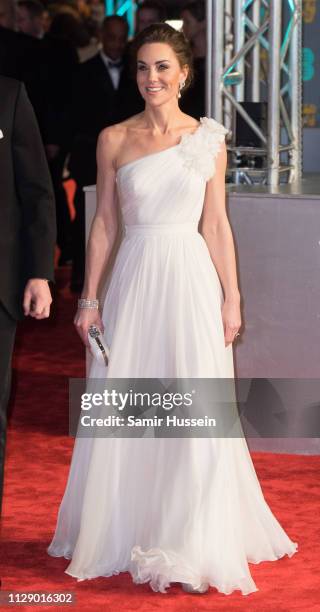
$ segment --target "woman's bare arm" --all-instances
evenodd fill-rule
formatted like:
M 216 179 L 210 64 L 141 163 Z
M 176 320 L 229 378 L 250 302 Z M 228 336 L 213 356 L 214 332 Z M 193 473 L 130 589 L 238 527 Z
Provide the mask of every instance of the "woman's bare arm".
M 96 187 L 97 205 L 90 231 L 86 253 L 86 263 L 85 278 L 82 296 L 88 299 L 96 299 L 99 285 L 115 241 L 118 229 L 117 212 L 117 201 L 115 175 L 115 171 L 113 162 L 114 150 L 114 137 L 111 132 L 107 128 L 100 133 L 97 145 L 97 183 Z
M 201 232 L 207 244 L 210 254 L 218 273 L 224 291 L 225 299 L 240 299 L 240 295 L 237 280 L 235 251 L 232 233 L 226 210 L 225 197 L 225 178 L 227 158 L 226 146 L 223 144 L 221 150 L 217 156 L 216 161 L 216 171 L 214 176 L 207 184 L 206 193 L 201 223 Z
M 213 178 L 207 184 L 205 199 L 201 221 L 201 226 L 200 230 L 206 242 L 212 260 L 219 276 L 224 292 L 224 297 L 223 318 L 225 329 L 225 339 L 227 344 L 233 341 L 235 334 L 241 325 L 240 306 L 240 294 L 237 280 L 236 261 L 233 237 L 229 221 L 226 210 L 225 195 L 225 178 L 227 159 L 227 152 L 224 142 L 216 159 L 216 170 Z
M 112 128 L 107 128 L 99 134 L 97 146 L 97 205 L 90 231 L 86 253 L 86 261 L 85 278 L 82 297 L 91 300 L 97 298 L 98 290 L 101 280 L 116 239 L 118 230 L 118 222 L 117 199 L 114 161 L 120 138 Z M 88 329 L 91 324 L 97 324 L 103 331 L 103 324 L 98 310 L 78 309 L 74 322 L 81 337 L 85 344 L 89 346 L 87 338 Z

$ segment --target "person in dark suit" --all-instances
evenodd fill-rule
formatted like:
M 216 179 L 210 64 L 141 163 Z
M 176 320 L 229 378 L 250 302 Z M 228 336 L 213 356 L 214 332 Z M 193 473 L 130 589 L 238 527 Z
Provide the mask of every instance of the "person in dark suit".
M 96 160 L 96 150 L 98 135 L 104 128 L 123 120 L 132 115 L 143 110 L 144 104 L 142 97 L 138 95 L 136 83 L 132 76 L 130 67 L 125 58 L 128 32 L 128 25 L 125 19 L 117 15 L 113 15 L 105 18 L 102 29 L 102 50 L 91 59 L 79 65 L 73 87 L 70 123 L 72 134 L 72 141 L 69 165 L 70 172 L 77 184 L 75 199 L 76 217 L 74 222 L 73 243 L 73 263 L 71 287 L 74 291 L 81 291 L 83 282 L 85 255 L 85 238 L 84 199 L 83 186 L 95 184 L 97 171 Z
M 0 183 L 1 193 L 0 216 L 1 231 L 0 236 L 0 432 L 0 511 L 1 513 L 6 433 L 7 405 L 10 390 L 11 368 L 11 359 L 17 322 L 29 315 L 37 319 L 48 318 L 52 300 L 48 282 L 54 280 L 54 250 L 56 235 L 55 205 L 52 185 L 40 133 L 33 109 L 26 92 L 24 83 L 0 75 Z
M 69 144 L 67 140 L 67 116 L 70 103 L 72 76 L 78 64 L 78 57 L 76 49 L 69 41 L 54 36 L 49 32 L 45 33 L 44 28 L 45 7 L 39 0 L 20 0 L 17 4 L 17 23 L 19 31 L 40 40 L 40 60 L 47 103 L 46 107 L 45 124 L 42 134 L 55 194 L 57 223 L 57 243 L 60 250 L 59 264 L 62 265 L 71 259 L 71 219 L 65 190 L 63 184 L 63 170 L 68 151 Z
M 68 117 L 71 101 L 71 88 L 73 76 L 78 66 L 78 55 L 76 49 L 69 41 L 56 38 L 50 32 L 45 34 L 41 41 L 42 45 L 44 64 L 47 68 L 46 96 L 48 101 L 47 108 L 45 142 L 45 147 L 55 194 L 57 222 L 57 244 L 60 250 L 59 265 L 65 265 L 72 256 L 72 247 L 71 243 L 72 227 L 71 218 L 65 189 L 63 183 L 63 171 L 66 159 L 70 149 L 70 143 L 68 137 Z
M 47 78 L 43 73 L 40 60 L 41 58 L 41 41 L 25 34 L 16 32 L 6 27 L 1 26 L 1 19 L 0 22 L 0 74 L 24 82 L 28 95 L 34 109 L 42 135 L 45 134 L 47 122 L 47 104 L 45 86 L 45 79 Z
M 36 38 L 14 30 L 16 22 L 16 6 L 14 0 L 0 0 L 0 74 L 19 80 L 24 82 L 30 100 L 34 109 L 42 136 L 45 133 L 47 121 L 46 117 L 47 111 L 47 103 L 45 89 L 45 81 L 48 75 L 42 70 L 41 60 L 42 56 L 41 49 L 41 41 Z

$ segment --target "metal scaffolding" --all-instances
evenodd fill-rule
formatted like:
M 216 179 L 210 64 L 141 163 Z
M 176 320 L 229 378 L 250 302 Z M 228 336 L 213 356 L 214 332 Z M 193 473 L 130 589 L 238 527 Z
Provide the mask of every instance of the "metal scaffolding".
M 207 52 L 206 81 L 206 114 L 225 124 L 231 131 L 229 172 L 232 182 L 255 183 L 277 185 L 281 182 L 293 182 L 301 177 L 302 124 L 301 101 L 301 52 L 302 0 L 207 0 Z M 259 139 L 259 146 L 236 146 L 236 118 L 239 114 Z M 245 102 L 265 103 L 267 108 L 267 122 L 258 124 L 246 107 Z M 261 161 L 255 168 L 256 159 Z

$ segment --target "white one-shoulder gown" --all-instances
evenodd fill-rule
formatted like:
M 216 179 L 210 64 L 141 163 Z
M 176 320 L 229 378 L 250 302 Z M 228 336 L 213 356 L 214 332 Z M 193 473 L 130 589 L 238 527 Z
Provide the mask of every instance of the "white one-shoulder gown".
M 294 555 L 298 545 L 290 540 L 265 501 L 245 440 L 241 438 L 78 438 L 75 443 L 68 481 L 60 507 L 55 533 L 48 550 L 49 555 L 71 559 L 65 573 L 82 580 L 129 571 L 135 583 L 149 582 L 154 591 L 165 592 L 171 582 L 189 583 L 196 589 L 205 581 L 227 595 L 238 588 L 245 595 L 258 590 L 251 576 L 248 564 Z M 108 370 L 95 363 L 91 367 L 90 378 L 190 378 L 234 377 L 232 345 L 225 347 L 221 309 L 223 294 L 219 278 L 198 225 L 202 211 L 207 180 L 214 175 L 216 157 L 227 130 L 213 119 L 203 117 L 195 133 L 183 135 L 179 144 L 125 164 L 117 171 L 117 187 L 125 232 L 114 265 L 102 313 L 106 339 L 111 348 Z

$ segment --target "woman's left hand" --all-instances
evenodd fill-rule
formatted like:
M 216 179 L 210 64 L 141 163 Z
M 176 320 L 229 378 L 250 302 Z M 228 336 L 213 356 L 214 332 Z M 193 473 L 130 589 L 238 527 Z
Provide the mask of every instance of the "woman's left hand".
M 222 307 L 222 317 L 224 329 L 225 341 L 225 345 L 226 347 L 235 340 L 236 335 L 241 326 L 240 300 L 230 300 L 226 299 Z

